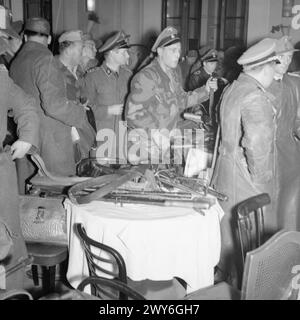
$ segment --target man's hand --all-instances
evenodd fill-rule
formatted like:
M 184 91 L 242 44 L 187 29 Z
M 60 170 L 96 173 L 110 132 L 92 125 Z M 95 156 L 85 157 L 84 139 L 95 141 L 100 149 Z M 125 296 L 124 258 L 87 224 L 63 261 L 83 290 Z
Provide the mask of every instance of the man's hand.
M 210 92 L 210 89 L 213 89 L 214 93 L 218 88 L 218 86 L 217 79 L 215 78 L 211 78 L 213 77 L 209 78 L 206 84 L 206 88 L 207 92 Z
M 28 152 L 30 149 L 32 145 L 30 143 L 19 140 L 17 140 L 11 147 L 12 160 L 19 159 L 23 158 Z
M 108 113 L 109 115 L 113 115 L 118 116 L 116 115 L 121 115 L 123 111 L 123 104 L 117 104 L 115 105 L 109 106 L 108 109 Z

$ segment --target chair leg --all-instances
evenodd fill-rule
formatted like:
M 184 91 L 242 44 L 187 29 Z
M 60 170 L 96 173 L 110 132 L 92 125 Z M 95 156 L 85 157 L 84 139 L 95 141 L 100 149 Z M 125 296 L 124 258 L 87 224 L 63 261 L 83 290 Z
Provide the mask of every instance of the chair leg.
M 50 292 L 55 292 L 55 282 L 56 270 L 56 266 L 53 266 L 49 267 L 49 276 Z
M 39 284 L 38 266 L 33 264 L 31 267 L 33 282 L 35 286 L 38 286 Z
M 44 266 L 42 267 L 43 271 L 43 275 L 42 279 L 43 283 L 42 288 L 43 286 L 43 293 L 46 294 L 52 293 L 55 292 L 55 282 L 56 266 L 46 267 Z

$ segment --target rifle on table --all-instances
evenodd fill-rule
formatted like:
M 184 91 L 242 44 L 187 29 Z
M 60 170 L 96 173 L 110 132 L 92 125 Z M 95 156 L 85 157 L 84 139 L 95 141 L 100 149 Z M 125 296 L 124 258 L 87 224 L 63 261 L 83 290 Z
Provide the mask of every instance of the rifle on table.
M 169 207 L 176 207 L 185 208 L 200 209 L 207 210 L 216 203 L 214 198 L 195 198 L 191 200 L 177 199 L 150 199 L 147 197 L 140 197 L 133 194 L 129 195 L 123 195 L 111 194 L 101 199 L 101 201 L 112 202 L 116 203 L 121 205 L 126 203 L 129 204 L 136 204 L 149 205 Z
M 208 185 L 208 184 L 204 179 L 194 178 L 189 178 L 172 174 L 172 172 L 162 171 L 157 173 L 156 178 L 162 183 L 176 188 L 184 192 L 192 194 L 194 197 L 211 195 L 215 197 L 221 201 L 227 201 L 228 197 L 224 194 L 218 192 Z

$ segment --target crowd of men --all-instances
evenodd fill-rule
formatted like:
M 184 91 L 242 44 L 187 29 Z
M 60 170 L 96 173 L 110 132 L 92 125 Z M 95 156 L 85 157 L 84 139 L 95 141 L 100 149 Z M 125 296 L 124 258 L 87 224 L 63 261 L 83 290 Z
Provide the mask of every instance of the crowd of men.
M 55 57 L 48 47 L 52 40 L 49 21 L 39 17 L 30 19 L 24 23 L 24 43 L 7 21 L 5 27 L 1 22 L 0 37 L 1 57 L 16 55 L 0 64 L 1 141 L 5 140 L 7 128 L 7 112 L 17 125 L 17 140 L 0 147 L 0 201 L 1 205 L 0 226 L 0 240 L 5 237 L 12 242 L 11 258 L 7 263 L 7 267 L 14 265 L 20 257 L 26 256 L 26 250 L 20 228 L 18 214 L 18 193 L 24 193 L 27 179 L 35 172 L 26 154 L 38 151 L 50 173 L 63 176 L 75 176 L 78 163 L 89 155 L 91 148 L 108 143 L 98 132 L 113 132 L 114 138 L 108 149 L 107 157 L 117 159 L 123 151 L 123 136 L 119 134 L 120 127 L 133 132 L 139 141 L 139 152 L 129 152 L 126 159 L 137 164 L 149 160 L 159 163 L 166 157 L 170 147 L 170 133 L 174 130 L 182 130 L 190 127 L 181 118 L 183 111 L 192 106 L 203 104 L 206 110 L 213 106 L 215 117 L 211 120 L 219 125 L 221 133 L 220 144 L 212 184 L 216 189 L 229 197 L 229 201 L 220 203 L 226 213 L 221 223 L 222 239 L 222 250 L 219 269 L 223 276 L 234 281 L 237 277 L 238 269 L 234 211 L 238 203 L 254 195 L 265 192 L 271 196 L 272 204 L 265 211 L 265 224 L 270 235 L 282 228 L 296 229 L 300 227 L 299 210 L 300 198 L 298 160 L 300 155 L 299 134 L 299 119 L 300 77 L 287 72 L 294 50 L 289 38 L 285 37 L 278 40 L 266 38 L 249 48 L 236 62 L 244 69 L 236 81 L 217 75 L 218 59 L 216 50 L 208 50 L 200 57 L 200 64 L 190 70 L 185 91 L 179 64 L 181 53 L 181 40 L 176 29 L 172 27 L 165 28 L 157 38 L 151 50 L 155 58 L 147 65 L 133 75 L 129 68 L 129 36 L 122 31 L 114 33 L 98 50 L 105 58 L 99 67 L 96 58 L 97 49 L 92 38 L 78 30 L 64 32 L 59 38 L 59 54 Z M 8 277 L 6 288 L 22 288 L 22 269 Z M 16 158 L 18 181 L 13 162 Z M 12 39 L 19 44 L 15 46 L 9 45 Z

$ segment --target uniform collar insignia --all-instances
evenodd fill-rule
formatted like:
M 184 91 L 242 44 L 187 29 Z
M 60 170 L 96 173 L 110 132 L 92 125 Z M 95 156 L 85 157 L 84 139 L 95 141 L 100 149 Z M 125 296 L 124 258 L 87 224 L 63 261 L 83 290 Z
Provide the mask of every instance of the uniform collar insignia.
M 98 67 L 93 67 L 91 68 L 87 70 L 86 69 L 86 73 L 91 73 L 96 71 L 100 68 Z

